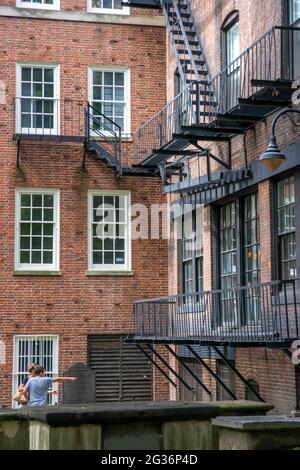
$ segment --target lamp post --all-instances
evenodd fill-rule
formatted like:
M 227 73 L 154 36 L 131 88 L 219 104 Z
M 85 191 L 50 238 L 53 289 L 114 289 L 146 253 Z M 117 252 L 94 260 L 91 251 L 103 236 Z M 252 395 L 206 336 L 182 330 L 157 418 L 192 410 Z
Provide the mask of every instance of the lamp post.
M 275 133 L 277 123 L 280 118 L 285 115 L 292 114 L 296 114 L 300 115 L 300 110 L 287 109 L 289 110 L 284 110 L 279 113 L 274 119 L 272 123 L 270 138 L 268 147 L 266 151 L 260 156 L 259 160 L 268 170 L 273 171 L 277 170 L 280 166 L 282 164 L 286 161 L 286 157 L 280 150 L 277 144 Z

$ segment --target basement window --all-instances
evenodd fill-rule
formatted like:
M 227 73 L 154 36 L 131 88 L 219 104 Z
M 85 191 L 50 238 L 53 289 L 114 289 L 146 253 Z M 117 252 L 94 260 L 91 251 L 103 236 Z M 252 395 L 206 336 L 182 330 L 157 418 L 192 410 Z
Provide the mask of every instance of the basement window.
M 94 191 L 89 193 L 89 271 L 109 271 L 113 272 L 117 271 L 126 272 L 131 270 L 131 249 L 130 226 L 130 193 L 126 191 Z
M 17 7 L 22 8 L 43 9 L 47 10 L 48 9 L 56 10 L 60 10 L 60 4 L 59 0 L 17 0 L 16 5 Z
M 50 335 L 29 336 L 25 335 L 18 335 L 14 337 L 13 373 L 13 388 L 12 395 L 14 396 L 18 387 L 26 377 L 28 377 L 27 369 L 30 364 L 38 364 L 45 368 L 46 376 L 55 378 L 58 374 L 58 337 Z M 57 395 L 48 394 L 48 404 L 57 404 Z M 57 389 L 57 384 L 53 384 L 53 389 Z M 16 402 L 13 402 L 13 407 L 17 407 Z
M 127 7 L 123 7 L 121 4 L 122 0 L 88 0 L 88 11 L 95 13 L 112 14 L 117 14 L 128 15 L 129 13 L 129 8 Z

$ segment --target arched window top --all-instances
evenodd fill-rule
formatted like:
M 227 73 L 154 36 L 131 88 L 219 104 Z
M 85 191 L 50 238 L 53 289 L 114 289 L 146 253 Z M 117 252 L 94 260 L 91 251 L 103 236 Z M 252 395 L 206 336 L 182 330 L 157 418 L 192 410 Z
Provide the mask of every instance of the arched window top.
M 222 26 L 222 30 L 225 31 L 231 28 L 234 24 L 239 23 L 239 12 L 238 10 L 234 10 L 228 14 L 223 22 Z
M 245 387 L 245 399 L 248 401 L 259 401 L 258 397 L 247 387 Z M 254 379 L 251 379 L 247 380 L 248 384 L 259 394 L 260 392 L 260 387 L 258 382 Z

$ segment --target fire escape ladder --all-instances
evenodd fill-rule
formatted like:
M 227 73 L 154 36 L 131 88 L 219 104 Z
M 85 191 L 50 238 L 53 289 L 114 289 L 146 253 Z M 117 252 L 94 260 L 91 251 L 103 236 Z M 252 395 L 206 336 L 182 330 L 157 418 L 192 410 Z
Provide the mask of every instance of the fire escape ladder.
M 206 66 L 206 61 L 200 43 L 187 0 L 162 0 L 162 6 L 167 25 L 168 30 L 173 46 L 177 62 L 180 75 L 184 83 L 188 84 L 195 81 L 199 82 L 203 81 L 206 85 L 208 78 L 208 70 Z
M 85 123 L 86 145 L 86 151 L 94 153 L 97 159 L 105 163 L 107 166 L 115 171 L 117 176 L 121 176 L 122 172 L 122 145 L 121 141 L 122 137 L 122 130 L 119 125 L 88 103 L 85 112 Z

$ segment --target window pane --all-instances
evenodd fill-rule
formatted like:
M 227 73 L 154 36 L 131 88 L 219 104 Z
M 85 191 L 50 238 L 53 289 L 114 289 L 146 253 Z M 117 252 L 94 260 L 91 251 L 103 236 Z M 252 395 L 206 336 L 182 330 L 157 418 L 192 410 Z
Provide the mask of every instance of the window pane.
M 283 280 L 288 280 L 297 277 L 296 262 L 296 244 L 295 221 L 295 179 L 293 176 L 278 182 L 277 188 L 277 208 L 278 232 L 280 248 L 280 256 L 281 276 Z
M 54 199 L 53 195 L 43 194 L 33 194 L 21 194 L 20 199 L 21 204 L 20 211 L 20 264 L 53 264 L 54 232 Z
M 118 209 L 119 205 L 124 203 L 123 198 L 117 195 L 95 195 L 93 198 L 93 232 L 92 246 L 93 254 L 93 264 L 110 265 L 125 265 L 126 261 L 125 250 L 125 231 L 127 231 L 127 217 L 124 209 L 120 210 Z

